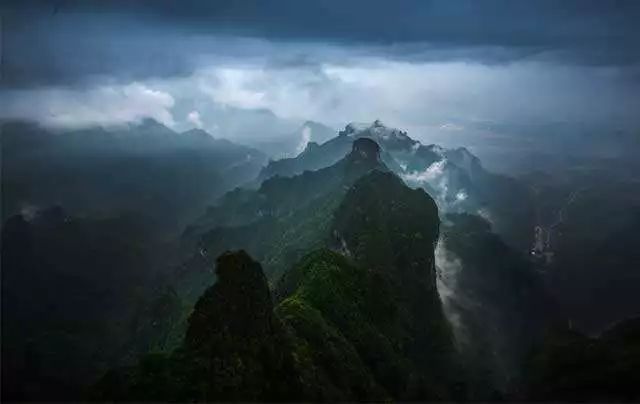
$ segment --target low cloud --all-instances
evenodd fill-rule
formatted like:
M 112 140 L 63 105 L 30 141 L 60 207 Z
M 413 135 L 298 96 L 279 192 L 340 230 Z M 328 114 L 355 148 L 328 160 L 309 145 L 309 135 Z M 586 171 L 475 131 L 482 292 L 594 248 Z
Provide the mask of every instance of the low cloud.
M 0 96 L 5 107 L 0 113 L 2 117 L 32 119 L 54 126 L 75 126 L 132 121 L 147 117 L 184 129 L 196 126 L 211 131 L 214 126 L 220 128 L 217 135 L 245 142 L 259 141 L 287 134 L 306 120 L 314 120 L 335 127 L 342 127 L 350 121 L 368 122 L 378 118 L 392 126 L 407 130 L 412 137 L 422 141 L 446 144 L 447 140 L 459 142 L 465 137 L 490 136 L 491 131 L 485 123 L 527 126 L 560 123 L 594 128 L 598 126 L 633 128 L 640 125 L 640 118 L 635 110 L 639 82 L 630 81 L 629 72 L 607 67 L 570 67 L 525 61 L 508 65 L 488 65 L 457 62 L 415 62 L 397 61 L 364 55 L 349 55 L 339 62 L 331 58 L 308 64 L 272 64 L 269 59 L 233 58 L 207 62 L 187 76 L 168 78 L 150 78 L 126 84 L 95 84 L 91 86 L 49 87 L 6 91 Z M 278 44 L 270 44 L 274 53 L 281 49 Z M 314 47 L 303 49 L 313 54 Z M 189 114 L 198 111 L 199 119 Z M 265 44 L 254 43 L 258 50 Z M 174 123 L 174 116 L 183 118 Z
M 197 111 L 191 111 L 187 116 L 187 120 L 195 126 L 196 128 L 201 129 L 203 128 L 203 124 L 200 115 L 201 114 Z
M 146 118 L 152 118 L 170 127 L 175 124 L 171 110 L 174 104 L 174 99 L 169 93 L 151 88 L 144 84 L 134 83 L 122 86 L 102 86 L 86 89 L 60 89 L 28 90 L 7 92 L 1 96 L 3 107 L 0 111 L 0 119 L 11 119 L 34 120 L 46 126 L 56 128 L 78 128 L 97 125 L 102 126 L 119 125 L 134 122 L 138 122 Z
M 311 129 L 310 127 L 305 125 L 302 130 L 302 136 L 299 143 L 296 148 L 296 155 L 297 155 L 304 151 L 311 138 Z
M 314 66 L 273 66 L 266 64 L 233 64 L 204 68 L 196 71 L 192 77 L 198 84 L 197 90 L 208 95 L 211 102 L 241 109 L 265 109 L 284 119 L 315 120 L 339 127 L 350 121 L 370 121 L 377 117 L 394 126 L 409 130 L 413 137 L 425 139 L 424 131 L 437 132 L 447 135 L 464 134 L 475 129 L 478 122 L 495 122 L 527 124 L 538 124 L 542 122 L 605 123 L 627 127 L 639 124 L 637 115 L 630 102 L 621 102 L 637 98 L 625 72 L 599 67 L 579 67 L 569 68 L 532 62 L 517 63 L 507 66 L 491 66 L 455 62 L 425 63 L 395 62 L 378 58 L 363 57 L 344 63 L 327 62 Z
M 435 262 L 437 273 L 437 288 L 443 307 L 444 312 L 452 327 L 457 344 L 464 344 L 468 342 L 466 339 L 467 333 L 461 318 L 460 305 L 465 306 L 466 301 L 458 286 L 458 278 L 462 268 L 462 263 L 460 259 L 448 251 L 443 240 L 439 240 L 435 252 Z
M 460 131 L 464 129 L 465 128 L 461 126 L 453 123 L 445 123 L 440 126 L 439 129 L 445 131 Z
M 407 174 L 403 176 L 403 179 L 413 184 L 418 185 L 430 184 L 433 181 L 439 179 L 443 175 L 444 171 L 445 164 L 447 163 L 447 160 L 443 159 L 433 163 L 424 170 L 422 171 L 415 171 Z

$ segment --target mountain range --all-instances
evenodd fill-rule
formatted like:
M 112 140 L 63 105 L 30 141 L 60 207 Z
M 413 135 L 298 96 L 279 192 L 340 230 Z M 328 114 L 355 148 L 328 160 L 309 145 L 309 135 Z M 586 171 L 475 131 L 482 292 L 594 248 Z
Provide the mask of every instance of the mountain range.
M 321 144 L 310 142 L 302 153 L 295 157 L 272 161 L 259 173 L 258 183 L 275 176 L 292 176 L 308 170 L 317 170 L 333 164 L 342 158 L 350 151 L 352 142 L 359 138 L 370 138 L 382 147 L 381 157 L 383 162 L 409 185 L 413 187 L 421 187 L 434 197 L 441 210 L 449 212 L 462 212 L 480 215 L 491 221 L 495 230 L 502 235 L 516 248 L 527 248 L 530 243 L 530 230 L 533 220 L 533 208 L 530 203 L 529 190 L 510 177 L 491 173 L 483 168 L 478 158 L 464 148 L 444 149 L 436 145 L 424 145 L 408 136 L 404 131 L 387 127 L 378 120 L 370 124 L 349 124 L 333 138 Z
M 32 211 L 54 205 L 63 206 L 69 213 L 109 215 L 114 211 L 130 211 L 142 216 L 160 231 L 173 233 L 192 220 L 213 200 L 234 187 L 253 179 L 266 160 L 266 156 L 257 150 L 235 144 L 225 139 L 215 139 L 206 132 L 198 129 L 177 133 L 156 121 L 149 119 L 140 123 L 119 127 L 81 129 L 59 133 L 41 127 L 31 123 L 10 121 L 2 123 L 2 148 L 3 176 L 2 215 L 4 219 L 15 213 Z
M 151 120 L 119 129 L 95 129 L 56 134 L 26 123 L 9 123 L 3 133 L 3 163 L 8 160 L 8 175 L 3 174 L 2 289 L 3 333 L 3 399 L 89 399 L 115 401 L 405 401 L 585 398 L 583 390 L 600 399 L 633 399 L 637 356 L 637 321 L 623 322 L 596 338 L 574 330 L 542 264 L 530 254 L 541 205 L 529 182 L 491 173 L 465 148 L 447 149 L 414 141 L 407 133 L 381 124 L 349 124 L 333 138 L 320 142 L 304 139 L 305 149 L 294 157 L 270 161 L 259 151 L 214 138 L 200 130 L 177 133 Z M 608 246 L 624 268 L 636 258 L 613 239 Z M 620 228 L 624 239 L 634 226 Z

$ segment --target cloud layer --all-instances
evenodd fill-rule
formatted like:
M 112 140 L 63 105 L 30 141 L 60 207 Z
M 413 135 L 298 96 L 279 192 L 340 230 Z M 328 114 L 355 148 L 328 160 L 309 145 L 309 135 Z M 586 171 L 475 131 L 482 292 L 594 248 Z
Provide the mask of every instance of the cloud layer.
M 168 93 L 150 88 L 143 84 L 136 83 L 122 86 L 102 86 L 86 89 L 53 89 L 20 91 L 4 93 L 2 97 L 3 109 L 0 113 L 0 117 L 6 119 L 35 120 L 44 125 L 56 128 L 77 128 L 98 125 L 104 126 L 119 125 L 131 122 L 138 122 L 146 118 L 152 118 L 168 126 L 175 125 L 171 110 L 174 104 L 174 98 Z
M 636 106 L 640 103 L 640 34 L 636 22 L 640 16 L 639 1 L 465 1 L 411 1 L 395 3 L 368 1 L 269 2 L 253 1 L 128 2 L 120 1 L 98 3 L 25 1 L 4 5 L 2 118 L 34 119 L 48 126 L 67 127 L 116 124 L 150 117 L 181 130 L 199 126 L 221 136 L 248 142 L 253 138 L 270 139 L 291 132 L 308 118 L 338 127 L 350 121 L 372 121 L 377 118 L 406 130 L 421 140 L 479 135 L 497 140 L 503 127 L 513 139 L 526 130 L 529 137 L 548 135 L 534 132 L 549 125 L 575 125 L 573 130 L 634 129 L 640 127 Z
M 602 67 L 566 67 L 533 62 L 514 63 L 508 66 L 491 66 L 458 62 L 424 63 L 395 62 L 379 58 L 360 57 L 343 64 L 326 63 L 312 67 L 271 65 L 265 62 L 248 63 L 238 60 L 199 69 L 190 75 L 171 79 L 150 79 L 135 83 L 16 90 L 5 92 L 1 98 L 6 106 L 0 113 L 0 117 L 34 119 L 46 125 L 75 127 L 94 124 L 101 125 L 139 120 L 144 117 L 151 117 L 170 126 L 203 128 L 208 130 L 229 129 L 220 134 L 234 137 L 229 125 L 238 125 L 239 114 L 254 115 L 249 121 L 264 127 L 248 129 L 249 135 L 269 137 L 269 119 L 300 123 L 308 119 L 339 127 L 350 121 L 371 121 L 376 118 L 411 131 L 417 138 L 426 132 L 454 136 L 468 132 L 483 122 L 492 122 L 525 124 L 559 122 L 580 123 L 598 126 L 605 124 L 625 128 L 640 124 L 634 105 L 639 87 L 630 85 L 631 79 L 625 71 Z M 277 127 L 285 132 L 291 128 Z
M 186 0 L 179 2 L 138 1 L 82 2 L 21 0 L 4 5 L 4 83 L 13 86 L 26 86 L 34 84 L 64 84 L 84 79 L 88 76 L 112 76 L 130 81 L 149 76 L 166 77 L 190 74 L 201 65 L 203 57 L 258 56 L 260 50 L 246 45 L 238 46 L 233 38 L 260 38 L 270 42 L 295 45 L 273 57 L 270 52 L 259 55 L 287 64 L 317 64 L 314 56 L 300 50 L 300 44 L 330 44 L 349 49 L 347 53 L 367 53 L 395 60 L 434 61 L 464 61 L 493 65 L 533 59 L 573 65 L 628 66 L 640 63 L 640 35 L 636 24 L 640 16 L 640 3 L 633 0 L 486 0 L 481 2 L 470 0 L 406 0 L 399 4 L 382 1 L 358 0 L 349 1 L 327 0 L 310 2 L 293 0 L 265 1 L 261 0 L 231 1 Z

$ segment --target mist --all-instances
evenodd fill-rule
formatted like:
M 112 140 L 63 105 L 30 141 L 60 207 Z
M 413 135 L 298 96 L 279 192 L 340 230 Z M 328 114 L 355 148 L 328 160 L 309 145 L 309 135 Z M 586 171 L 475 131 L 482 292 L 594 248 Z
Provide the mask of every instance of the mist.
M 640 271 L 640 113 L 640 1 L 628 0 L 307 0 L 129 1 L 11 0 L 2 2 L 0 75 L 2 394 L 3 401 L 339 402 L 640 401 Z
M 621 34 L 627 29 L 624 10 L 611 11 L 598 23 L 593 18 L 600 9 L 572 10 L 578 22 L 561 41 L 528 28 L 517 34 L 527 39 L 520 43 L 511 39 L 510 22 L 498 23 L 495 36 L 478 41 L 471 28 L 458 23 L 446 28 L 440 22 L 417 38 L 403 39 L 401 25 L 382 34 L 394 40 L 381 42 L 369 37 L 334 39 L 329 29 L 315 27 L 302 35 L 293 30 L 277 34 L 258 21 L 253 30 L 238 19 L 236 29 L 204 28 L 196 14 L 178 14 L 172 24 L 167 24 L 164 8 L 95 8 L 63 5 L 54 9 L 33 5 L 7 8 L 5 67 L 2 119 L 34 120 L 47 127 L 72 128 L 121 124 L 152 118 L 178 131 L 199 127 L 216 136 L 252 145 L 286 137 L 308 119 L 338 129 L 350 122 L 369 122 L 379 118 L 391 126 L 408 130 L 412 137 L 426 143 L 468 147 L 494 161 L 494 149 L 520 150 L 533 147 L 548 151 L 558 147 L 559 139 L 589 136 L 606 139 L 617 133 L 636 134 L 640 125 L 636 106 L 640 104 L 640 71 L 633 53 L 621 60 L 615 49 L 630 49 L 628 43 L 601 42 L 616 35 L 601 26 L 607 21 L 618 21 Z M 424 18 L 470 18 L 467 9 L 454 10 L 435 2 Z M 550 3 L 539 8 L 539 18 L 553 20 L 557 11 Z M 439 29 L 457 31 L 458 42 L 444 40 Z M 503 12 L 522 12 L 526 10 L 501 10 L 497 3 L 488 7 Z M 134 20 L 131 13 L 143 11 L 141 20 Z M 35 41 L 39 43 L 37 50 L 23 45 Z M 593 37 L 591 41 L 583 37 L 583 31 Z M 371 28 L 367 26 L 360 34 L 367 35 Z M 631 42 L 638 38 L 631 35 L 624 38 Z M 380 10 L 367 9 L 376 16 Z M 30 21 L 28 31 L 22 21 Z

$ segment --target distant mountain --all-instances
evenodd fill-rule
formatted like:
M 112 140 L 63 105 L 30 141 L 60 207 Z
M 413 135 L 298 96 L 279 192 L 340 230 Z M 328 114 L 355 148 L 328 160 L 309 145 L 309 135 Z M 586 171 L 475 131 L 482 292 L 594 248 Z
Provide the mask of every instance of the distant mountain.
M 335 136 L 335 130 L 323 124 L 312 121 L 306 121 L 293 132 L 279 137 L 275 137 L 262 141 L 256 140 L 254 144 L 259 149 L 269 156 L 272 160 L 276 160 L 294 157 L 300 154 L 306 147 L 308 143 L 323 143 Z
M 293 176 L 308 170 L 316 170 L 332 165 L 347 154 L 354 140 L 360 138 L 370 138 L 381 146 L 381 159 L 390 169 L 404 179 L 408 185 L 425 189 L 436 201 L 440 209 L 446 212 L 463 212 L 481 215 L 491 222 L 495 230 L 505 238 L 510 244 L 523 251 L 528 248 L 532 232 L 533 212 L 528 189 L 512 178 L 487 172 L 482 166 L 479 159 L 464 148 L 452 149 L 444 149 L 436 145 L 424 145 L 408 136 L 406 132 L 385 126 L 379 120 L 370 125 L 351 123 L 334 138 L 321 144 L 309 143 L 304 151 L 298 156 L 270 162 L 259 174 L 258 182 L 277 176 Z
M 146 120 L 141 123 L 112 129 L 97 128 L 77 130 L 61 133 L 55 133 L 30 123 L 18 122 L 4 122 L 2 128 L 2 159 L 3 163 L 2 184 L 3 219 L 22 211 L 54 205 L 61 205 L 71 213 L 108 215 L 114 211 L 133 211 L 145 216 L 162 231 L 177 231 L 181 225 L 190 221 L 219 195 L 253 178 L 265 162 L 266 156 L 256 150 L 234 144 L 226 140 L 215 139 L 200 129 L 178 134 L 154 120 Z
M 180 297 L 165 278 L 180 261 L 180 246 L 175 239 L 177 234 L 222 193 L 255 177 L 267 158 L 256 150 L 213 137 L 200 129 L 177 133 L 152 119 L 136 124 L 110 129 L 96 128 L 57 133 L 26 122 L 4 122 L 1 133 L 2 155 L 2 350 L 3 400 L 71 400 L 80 397 L 82 390 L 109 367 L 117 366 L 150 350 L 164 349 L 181 340 L 183 313 Z
M 532 255 L 549 288 L 561 306 L 566 318 L 570 319 L 575 329 L 588 334 L 597 334 L 613 323 L 635 316 L 640 316 L 640 299 L 636 291 L 640 288 L 640 255 L 636 247 L 640 242 L 640 178 L 632 166 L 623 161 L 597 160 L 583 158 L 565 162 L 566 168 L 545 167 L 543 171 L 539 171 L 520 177 L 519 181 L 531 187 L 536 214 L 536 228 L 539 236 L 532 247 Z

